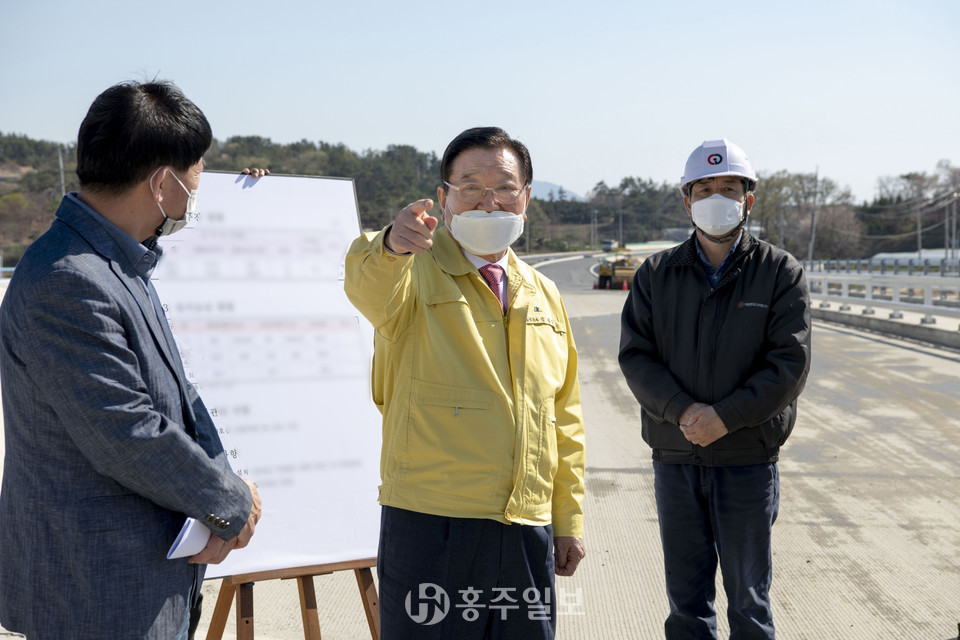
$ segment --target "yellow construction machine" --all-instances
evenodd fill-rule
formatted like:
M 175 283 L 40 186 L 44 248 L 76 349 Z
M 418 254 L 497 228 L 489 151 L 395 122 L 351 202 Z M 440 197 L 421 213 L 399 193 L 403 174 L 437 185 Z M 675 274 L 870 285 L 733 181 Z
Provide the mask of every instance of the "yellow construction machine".
M 598 277 L 596 288 L 603 289 L 628 289 L 635 272 L 642 262 L 643 258 L 632 253 L 628 250 L 623 249 L 610 254 L 605 254 L 600 258 L 597 271 Z

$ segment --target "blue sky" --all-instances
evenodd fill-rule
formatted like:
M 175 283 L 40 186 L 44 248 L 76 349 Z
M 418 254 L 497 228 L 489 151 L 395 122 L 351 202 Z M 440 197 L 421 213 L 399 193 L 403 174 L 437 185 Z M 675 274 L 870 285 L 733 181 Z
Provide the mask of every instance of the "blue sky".
M 216 138 L 256 134 L 284 143 L 302 139 L 340 142 L 358 151 L 402 143 L 441 154 L 448 141 L 467 126 L 499 125 L 530 147 L 536 179 L 557 183 L 581 195 L 600 181 L 616 185 L 625 175 L 677 183 L 688 153 L 704 139 L 727 137 L 742 146 L 760 172 L 814 172 L 850 188 L 859 201 L 875 196 L 876 178 L 914 171 L 933 172 L 942 158 L 960 166 L 960 3 L 955 0 L 781 2 L 726 4 L 696 0 L 685 2 L 529 2 L 499 3 L 316 1 L 237 2 L 0 0 L 0 131 L 60 142 L 74 141 L 79 124 L 95 95 L 115 82 L 157 77 L 174 81 L 209 116 Z

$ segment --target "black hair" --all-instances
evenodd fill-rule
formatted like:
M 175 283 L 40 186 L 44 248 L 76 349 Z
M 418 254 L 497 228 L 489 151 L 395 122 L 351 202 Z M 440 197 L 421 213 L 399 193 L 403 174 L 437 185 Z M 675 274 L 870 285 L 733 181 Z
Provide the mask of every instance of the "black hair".
M 117 84 L 107 89 L 94 100 L 79 128 L 77 151 L 77 173 L 81 187 L 118 194 L 124 192 L 145 179 L 160 166 L 169 166 L 182 172 L 201 160 L 212 141 L 212 130 L 203 112 L 169 81 L 154 81 L 146 83 L 133 82 Z
M 532 164 L 527 147 L 521 142 L 510 137 L 503 129 L 496 127 L 477 127 L 466 130 L 453 139 L 448 145 L 442 157 L 440 168 L 442 181 L 449 182 L 452 164 L 459 154 L 472 148 L 498 149 L 505 148 L 513 152 L 519 161 L 524 187 L 532 182 L 533 175 Z M 443 188 L 448 189 L 444 183 Z

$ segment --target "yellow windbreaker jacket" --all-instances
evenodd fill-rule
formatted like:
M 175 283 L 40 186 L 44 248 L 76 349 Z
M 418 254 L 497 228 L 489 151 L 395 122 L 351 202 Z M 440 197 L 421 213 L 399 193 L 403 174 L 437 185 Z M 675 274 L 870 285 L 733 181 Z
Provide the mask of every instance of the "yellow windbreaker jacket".
M 508 260 L 508 312 L 504 317 L 496 297 L 443 226 L 435 232 L 433 248 L 418 256 L 394 255 L 383 246 L 383 232 L 362 235 L 351 246 L 345 261 L 345 292 L 351 301 L 376 329 L 372 380 L 373 398 L 383 416 L 380 504 L 441 516 L 481 518 L 532 525 L 553 524 L 555 536 L 583 536 L 584 433 L 577 373 L 577 354 L 566 313 L 555 284 L 518 259 L 511 249 Z

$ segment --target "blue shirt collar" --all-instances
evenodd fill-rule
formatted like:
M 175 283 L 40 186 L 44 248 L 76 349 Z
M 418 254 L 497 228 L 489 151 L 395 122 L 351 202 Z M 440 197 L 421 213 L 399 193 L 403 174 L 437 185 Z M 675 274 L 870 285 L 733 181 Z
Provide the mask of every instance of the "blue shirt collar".
M 695 236 L 695 245 L 699 256 L 705 267 L 713 285 L 717 284 L 722 276 L 727 266 L 727 262 L 730 257 L 740 242 L 743 236 L 743 231 L 741 230 L 734 242 L 731 245 L 719 266 L 715 269 L 705 255 L 701 248 L 699 237 Z
M 162 248 L 156 244 L 153 249 L 149 249 L 79 199 L 75 192 L 70 192 L 66 197 L 95 220 L 114 239 L 121 251 L 125 255 L 136 272 L 146 283 L 149 279 L 162 254 Z

